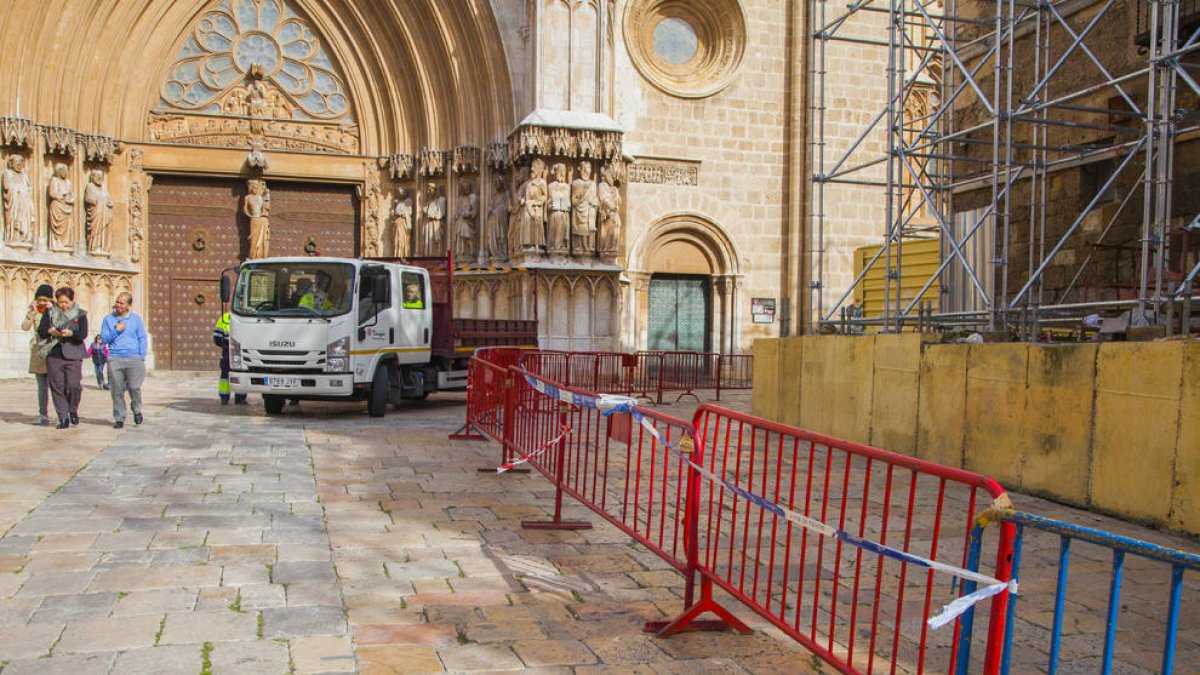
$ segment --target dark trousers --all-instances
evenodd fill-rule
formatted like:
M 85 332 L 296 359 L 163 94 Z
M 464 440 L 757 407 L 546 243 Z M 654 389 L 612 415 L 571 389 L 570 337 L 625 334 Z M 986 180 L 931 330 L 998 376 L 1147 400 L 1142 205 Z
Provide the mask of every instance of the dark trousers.
M 47 373 L 51 392 L 51 396 L 56 413 L 60 421 L 68 419 L 70 414 L 77 414 L 82 392 L 82 362 L 78 360 L 69 360 L 50 355 L 47 359 Z
M 97 383 L 99 387 L 103 388 L 105 383 L 104 378 L 105 364 L 95 364 L 94 362 L 94 367 Z

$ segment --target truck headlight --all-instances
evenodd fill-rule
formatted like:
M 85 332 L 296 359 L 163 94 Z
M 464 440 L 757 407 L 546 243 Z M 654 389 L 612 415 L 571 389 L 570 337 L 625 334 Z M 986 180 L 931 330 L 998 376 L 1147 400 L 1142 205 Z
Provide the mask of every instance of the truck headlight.
M 243 370 L 243 357 L 241 347 L 239 342 L 231 337 L 228 340 L 228 344 L 230 359 L 230 366 L 231 370 Z
M 344 337 L 327 345 L 327 351 L 325 367 L 325 372 L 348 372 L 348 368 L 350 352 L 350 337 Z

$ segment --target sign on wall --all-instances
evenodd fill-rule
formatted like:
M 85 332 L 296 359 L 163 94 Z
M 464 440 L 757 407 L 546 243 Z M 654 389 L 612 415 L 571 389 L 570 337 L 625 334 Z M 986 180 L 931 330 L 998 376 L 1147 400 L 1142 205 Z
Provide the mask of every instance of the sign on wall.
M 774 323 L 776 311 L 776 298 L 751 298 L 751 311 L 752 323 L 757 324 L 765 324 Z

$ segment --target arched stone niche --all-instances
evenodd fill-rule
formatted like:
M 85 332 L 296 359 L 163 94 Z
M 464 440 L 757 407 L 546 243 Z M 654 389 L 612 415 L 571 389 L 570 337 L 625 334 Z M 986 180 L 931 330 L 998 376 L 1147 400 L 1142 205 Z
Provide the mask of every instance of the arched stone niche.
M 679 213 L 666 216 L 651 224 L 630 248 L 628 277 L 632 283 L 629 291 L 628 310 L 632 319 L 636 350 L 647 348 L 650 279 L 656 274 L 697 275 L 708 277 L 711 301 L 709 321 L 711 349 L 727 353 L 735 352 L 739 343 L 738 316 L 742 274 L 740 257 L 726 231 L 719 225 L 705 216 L 693 213 Z

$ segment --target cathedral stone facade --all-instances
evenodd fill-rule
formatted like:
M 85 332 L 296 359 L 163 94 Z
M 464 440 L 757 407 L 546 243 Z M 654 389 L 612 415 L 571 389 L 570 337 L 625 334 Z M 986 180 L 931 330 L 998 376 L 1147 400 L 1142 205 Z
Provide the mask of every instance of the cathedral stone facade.
M 80 304 L 98 318 L 121 291 L 130 291 L 151 332 L 153 368 L 210 370 L 217 362 L 208 334 L 220 310 L 219 276 L 246 258 L 270 255 L 413 256 L 455 254 L 457 312 L 467 317 L 538 318 L 543 348 L 581 350 L 680 349 L 742 353 L 757 339 L 795 332 L 804 311 L 805 98 L 802 3 L 774 0 L 197 0 L 10 0 L 0 12 L 0 159 L 3 163 L 3 236 L 0 245 L 0 375 L 23 372 L 30 337 L 19 326 L 39 283 L 73 286 Z

